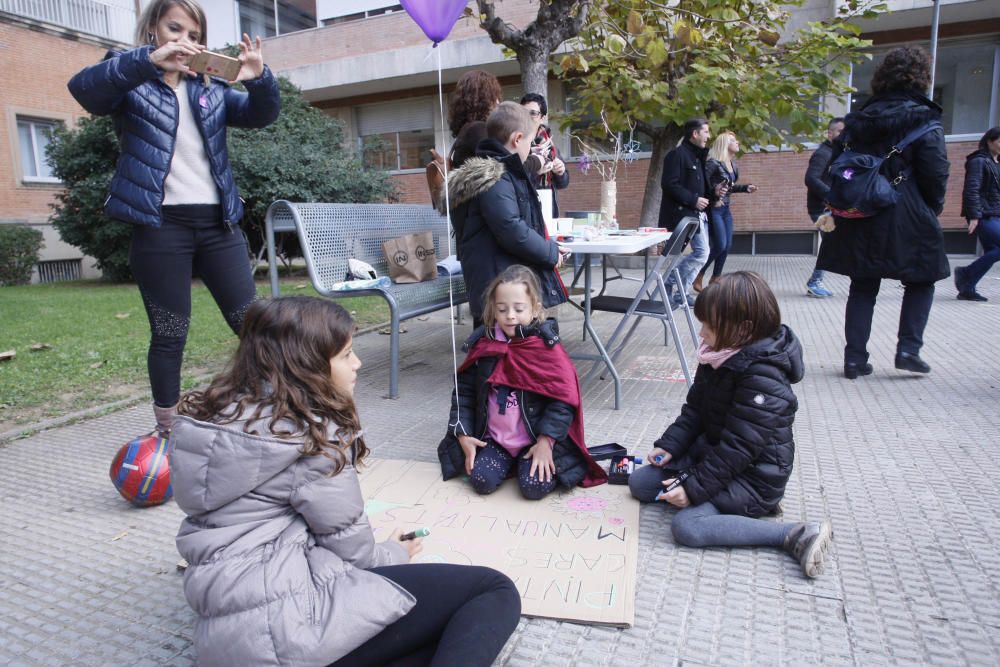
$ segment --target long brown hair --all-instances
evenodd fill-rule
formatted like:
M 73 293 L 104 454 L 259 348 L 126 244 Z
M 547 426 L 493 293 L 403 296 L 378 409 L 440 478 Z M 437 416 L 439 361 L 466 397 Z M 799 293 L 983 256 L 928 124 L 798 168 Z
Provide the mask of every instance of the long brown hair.
M 268 410 L 268 436 L 303 438 L 303 454 L 309 456 L 322 454 L 336 462 L 335 474 L 349 463 L 359 464 L 369 452 L 361 436 L 361 427 L 353 398 L 339 393 L 331 378 L 330 360 L 348 346 L 356 326 L 345 309 L 332 301 L 309 297 L 285 297 L 255 301 L 247 310 L 241 331 L 239 347 L 226 369 L 203 391 L 190 392 L 182 398 L 178 413 L 200 420 L 223 424 L 246 419 L 245 431 Z M 293 424 L 291 430 L 280 427 L 279 423 Z
M 204 11 L 196 0 L 153 0 L 143 10 L 137 21 L 135 32 L 135 42 L 136 46 L 155 45 L 155 33 L 156 27 L 164 14 L 175 6 L 179 7 L 199 24 L 200 34 L 200 42 L 201 46 L 207 46 L 207 19 Z
M 449 128 L 453 137 L 457 137 L 462 128 L 470 121 L 486 121 L 489 115 L 497 105 L 502 96 L 502 90 L 498 79 L 492 74 L 483 70 L 472 70 L 462 75 L 458 81 L 450 97 L 449 110 Z
M 716 338 L 714 348 L 718 350 L 743 347 L 753 342 L 773 336 L 781 327 L 781 314 L 775 295 L 764 279 L 754 272 L 740 271 L 725 275 L 701 291 L 695 303 L 695 316 L 715 333 Z

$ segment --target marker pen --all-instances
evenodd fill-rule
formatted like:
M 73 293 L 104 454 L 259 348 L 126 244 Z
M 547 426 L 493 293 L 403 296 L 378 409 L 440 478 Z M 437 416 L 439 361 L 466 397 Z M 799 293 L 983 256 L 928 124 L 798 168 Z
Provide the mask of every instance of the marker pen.
M 666 486 L 659 492 L 655 498 L 655 501 L 660 501 L 665 495 L 683 484 L 683 483 L 689 476 L 687 472 L 681 472 L 670 485 Z
M 403 534 L 399 538 L 400 541 L 407 541 L 428 536 L 430 532 L 428 528 L 421 528 L 414 531 Z

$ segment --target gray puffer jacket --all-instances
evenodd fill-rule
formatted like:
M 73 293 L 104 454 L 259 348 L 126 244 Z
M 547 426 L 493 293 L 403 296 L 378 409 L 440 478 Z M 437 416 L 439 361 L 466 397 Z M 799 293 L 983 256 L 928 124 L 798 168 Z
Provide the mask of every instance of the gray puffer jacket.
M 201 666 L 326 665 L 338 660 L 408 612 L 416 602 L 410 594 L 392 582 L 366 569 L 407 562 L 407 552 L 399 542 L 375 544 L 355 469 L 350 465 L 332 477 L 333 462 L 325 456 L 301 456 L 301 441 L 273 437 L 264 420 L 250 427 L 268 437 L 246 434 L 243 420 L 220 426 L 178 416 L 171 433 L 169 461 L 175 500 L 186 514 L 176 540 L 179 552 L 189 562 L 184 581 L 185 596 L 197 615 L 194 640 Z

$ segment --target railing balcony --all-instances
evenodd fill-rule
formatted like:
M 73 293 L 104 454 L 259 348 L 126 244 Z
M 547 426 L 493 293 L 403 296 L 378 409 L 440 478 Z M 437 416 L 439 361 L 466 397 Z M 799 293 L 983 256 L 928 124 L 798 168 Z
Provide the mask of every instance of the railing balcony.
M 131 43 L 136 17 L 134 0 L 0 0 L 0 11 L 51 24 L 67 29 L 123 43 Z

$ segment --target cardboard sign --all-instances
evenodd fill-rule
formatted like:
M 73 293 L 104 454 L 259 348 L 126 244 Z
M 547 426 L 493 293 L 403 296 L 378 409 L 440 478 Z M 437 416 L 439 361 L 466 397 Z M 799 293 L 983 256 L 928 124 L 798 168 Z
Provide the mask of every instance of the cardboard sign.
M 439 464 L 393 460 L 378 460 L 367 463 L 360 476 L 367 512 L 378 541 L 384 540 L 397 526 L 405 532 L 425 527 L 431 530 L 414 562 L 425 562 L 484 565 L 501 571 L 511 577 L 521 595 L 523 615 L 630 628 L 634 621 L 638 542 L 639 506 L 626 487 L 605 485 L 586 489 L 578 487 L 568 491 L 557 490 L 538 502 L 522 498 L 515 479 L 507 480 L 493 495 L 478 496 L 465 479 L 442 481 Z

